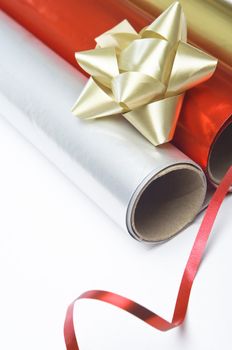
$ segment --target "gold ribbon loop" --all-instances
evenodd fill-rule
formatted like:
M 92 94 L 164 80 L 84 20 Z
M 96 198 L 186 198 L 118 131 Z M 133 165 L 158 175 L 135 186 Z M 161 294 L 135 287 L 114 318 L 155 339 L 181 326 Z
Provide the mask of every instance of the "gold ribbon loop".
M 102 117 L 122 113 L 123 111 L 122 107 L 117 103 L 91 78 L 90 78 L 87 83 L 78 100 L 72 108 L 72 112 L 77 115 L 82 119 L 90 119 Z M 86 104 L 87 99 L 91 102 Z M 91 103 L 92 99 L 95 103 Z
M 164 39 L 168 41 L 171 45 L 175 45 L 178 41 L 182 41 L 187 42 L 187 25 L 185 17 L 181 6 L 179 2 L 175 2 L 165 11 L 149 26 L 142 32 L 142 38 L 149 37 L 159 37 Z
M 184 95 L 181 95 L 172 97 L 151 103 L 145 106 L 136 109 L 131 112 L 124 114 L 124 117 L 138 129 L 152 144 L 156 146 L 164 143 L 173 138 L 174 133 L 179 114 L 182 106 Z
M 161 81 L 161 82 L 165 82 L 165 77 L 168 63 L 170 60 L 170 46 L 167 41 L 158 39 L 146 38 L 147 39 L 133 41 L 129 46 L 122 51 L 118 59 L 119 63 L 119 67 L 120 71 L 136 71 L 141 72 L 157 79 Z
M 112 79 L 119 74 L 119 72 L 116 54 L 115 48 L 98 48 L 93 50 L 85 51 L 80 52 L 75 54 L 75 56 L 80 66 L 90 75 L 91 75 L 98 81 L 110 88 Z M 107 61 L 107 64 L 104 63 Z
M 160 81 L 142 73 L 138 72 L 126 72 L 119 75 L 112 80 L 112 89 L 115 99 L 118 103 L 122 103 L 126 105 L 131 110 L 140 106 L 142 106 L 156 99 L 161 97 L 165 89 L 165 87 Z
M 97 47 L 105 48 L 106 47 L 113 47 L 115 48 L 117 53 L 119 53 L 122 49 L 126 47 L 133 41 L 141 37 L 139 35 L 127 20 L 124 20 L 114 27 L 108 31 L 99 36 L 100 37 L 95 38 L 96 44 L 97 42 Z
M 188 44 L 183 42 L 179 42 L 171 73 L 167 92 L 167 96 L 176 95 L 176 93 L 182 93 L 187 90 L 207 80 L 211 77 L 214 72 L 217 63 L 216 59 L 200 50 Z

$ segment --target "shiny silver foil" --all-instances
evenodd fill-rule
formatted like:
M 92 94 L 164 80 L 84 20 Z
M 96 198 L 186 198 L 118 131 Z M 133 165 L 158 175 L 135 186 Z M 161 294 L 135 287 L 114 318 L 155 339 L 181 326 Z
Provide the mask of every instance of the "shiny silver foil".
M 73 116 L 70 111 L 73 104 L 86 82 L 86 78 L 11 19 L 1 12 L 0 21 L 0 113 L 49 159 L 77 186 L 92 199 L 117 223 L 135 238 L 142 241 L 153 242 L 162 241 L 171 237 L 192 221 L 202 206 L 206 191 L 206 182 L 202 170 L 193 162 L 182 153 L 169 143 L 156 148 L 145 139 L 121 116 L 117 116 L 89 121 L 83 121 Z

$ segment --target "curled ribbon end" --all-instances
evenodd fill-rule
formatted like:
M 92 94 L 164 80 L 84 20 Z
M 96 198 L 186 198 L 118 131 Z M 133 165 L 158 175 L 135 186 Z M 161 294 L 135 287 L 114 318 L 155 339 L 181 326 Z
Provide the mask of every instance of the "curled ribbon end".
M 224 177 L 213 196 L 209 204 L 195 240 L 186 265 L 183 273 L 176 300 L 173 316 L 171 322 L 167 320 L 150 310 L 132 300 L 112 292 L 97 290 L 88 291 L 79 296 L 68 308 L 64 326 L 64 336 L 67 350 L 79 350 L 77 339 L 74 326 L 74 306 L 76 302 L 81 299 L 91 299 L 107 303 L 119 308 L 133 315 L 150 326 L 162 332 L 171 330 L 182 325 L 185 319 L 188 307 L 192 287 L 206 248 L 208 240 L 212 230 L 216 217 L 225 197 L 229 190 L 232 184 L 232 166 L 231 166 Z

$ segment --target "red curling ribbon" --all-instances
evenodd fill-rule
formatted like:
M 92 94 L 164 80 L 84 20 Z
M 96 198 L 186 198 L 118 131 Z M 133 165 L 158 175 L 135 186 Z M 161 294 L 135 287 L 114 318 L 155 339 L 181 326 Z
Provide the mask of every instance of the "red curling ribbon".
M 79 348 L 75 333 L 73 317 L 74 307 L 77 300 L 84 299 L 92 299 L 108 303 L 128 312 L 153 327 L 161 331 L 166 331 L 179 326 L 183 323 L 187 310 L 192 286 L 200 264 L 206 247 L 207 242 L 209 237 L 218 212 L 225 197 L 232 183 L 232 165 L 227 172 L 213 196 L 207 209 L 194 243 L 183 274 L 178 293 L 172 320 L 171 322 L 168 321 L 141 305 L 129 299 L 114 293 L 100 290 L 94 290 L 88 291 L 79 296 L 68 308 L 64 326 L 64 336 L 67 350 L 79 350 Z

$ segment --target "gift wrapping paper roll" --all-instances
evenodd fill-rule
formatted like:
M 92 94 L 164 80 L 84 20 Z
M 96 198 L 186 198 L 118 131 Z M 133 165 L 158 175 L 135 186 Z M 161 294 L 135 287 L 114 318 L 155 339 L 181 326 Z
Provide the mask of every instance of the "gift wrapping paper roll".
M 82 1 L 78 0 L 36 0 L 32 2 L 27 0 L 0 0 L 1 7 L 63 57 L 73 64 L 77 69 L 81 69 L 74 60 L 75 51 L 91 49 L 95 46 L 94 38 L 106 30 L 110 29 L 123 19 L 127 18 L 137 31 L 152 21 L 154 16 L 140 9 L 131 2 L 124 0 L 97 0 Z M 187 92 L 174 141 L 179 148 L 201 166 L 207 174 L 211 182 L 215 185 L 219 183 L 232 161 L 232 101 L 231 94 L 232 88 L 231 69 L 219 66 L 213 77 L 208 81 Z M 219 21 L 224 29 L 221 33 L 224 39 L 219 43 L 225 43 L 223 40 L 231 40 L 230 32 L 225 30 L 224 21 L 230 27 L 232 23 L 227 21 L 229 15 L 222 8 L 222 2 L 216 6 L 214 1 L 195 1 L 183 1 L 183 6 L 189 20 L 188 4 L 192 5 L 194 14 L 200 3 L 207 9 L 211 6 L 215 9 L 213 17 L 205 11 L 203 25 L 211 21 L 214 29 L 208 36 L 209 41 L 218 38 L 218 32 L 215 27 Z M 170 1 L 152 1 L 153 4 L 163 4 L 163 10 Z M 222 44 L 221 47 L 231 50 L 232 46 Z M 220 50 L 216 50 L 215 56 L 221 58 Z M 197 20 L 194 16 L 190 23 L 190 39 L 191 37 L 191 22 Z M 232 7 L 227 4 L 229 9 Z M 219 13 L 221 17 L 218 19 Z
M 180 117 L 177 127 L 174 139 L 175 144 L 199 164 L 208 175 L 214 185 L 218 185 L 232 163 L 232 100 L 231 96 L 232 86 L 232 75 L 230 71 L 226 71 L 220 66 L 213 77 L 207 82 L 187 92 Z
M 146 140 L 120 116 L 87 122 L 73 116 L 70 111 L 77 95 L 82 89 L 86 81 L 85 77 L 5 14 L 0 11 L 0 90 L 1 114 L 65 174 L 84 192 L 91 198 L 115 221 L 136 239 L 151 242 L 165 240 L 174 235 L 190 222 L 191 222 L 200 209 L 204 200 L 206 189 L 205 175 L 199 167 L 171 144 L 156 148 Z
M 81 0 L 24 0 L 0 0 L 0 8 L 8 13 L 36 36 L 64 58 L 76 66 L 76 61 L 74 55 L 74 51 L 93 48 L 96 44 L 94 40 L 95 36 L 100 34 L 121 21 L 126 18 L 132 21 L 135 26 L 138 30 L 149 22 L 151 16 L 148 14 L 140 16 L 141 10 L 136 8 L 133 4 L 127 3 L 123 0 L 89 0 L 85 1 Z

